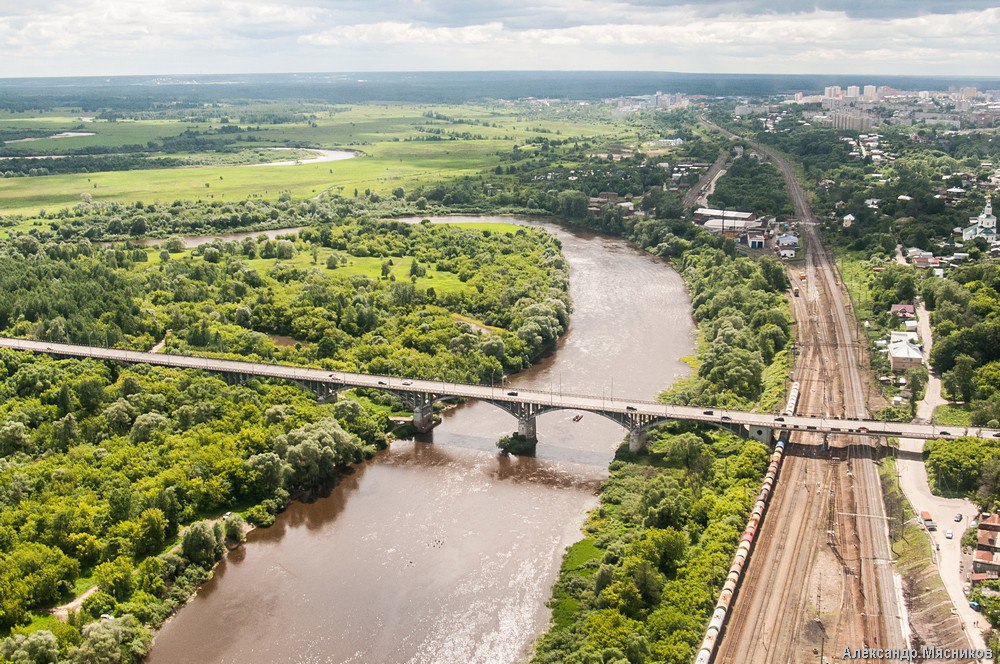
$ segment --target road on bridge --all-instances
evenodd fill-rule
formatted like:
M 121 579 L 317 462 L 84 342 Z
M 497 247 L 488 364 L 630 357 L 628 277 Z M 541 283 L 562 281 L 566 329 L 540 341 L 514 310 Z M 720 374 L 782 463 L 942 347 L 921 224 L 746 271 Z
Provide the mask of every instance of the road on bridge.
M 541 407 L 540 412 L 556 409 L 582 410 L 606 416 L 620 423 L 629 419 L 642 428 L 658 421 L 684 420 L 728 428 L 743 425 L 752 431 L 766 429 L 807 432 L 839 436 L 858 435 L 870 437 L 905 436 L 915 438 L 1000 437 L 1000 431 L 978 428 L 887 422 L 858 418 L 850 419 L 825 417 L 788 416 L 721 409 L 712 409 L 615 398 L 609 396 L 568 394 L 554 391 L 515 389 L 499 386 L 468 384 L 342 372 L 289 365 L 247 362 L 186 355 L 178 355 L 0 337 L 0 347 L 68 357 L 81 357 L 136 364 L 148 364 L 200 370 L 240 376 L 270 377 L 306 383 L 327 384 L 334 388 L 359 387 L 430 396 L 431 400 L 450 397 L 475 399 L 500 404 L 529 404 Z

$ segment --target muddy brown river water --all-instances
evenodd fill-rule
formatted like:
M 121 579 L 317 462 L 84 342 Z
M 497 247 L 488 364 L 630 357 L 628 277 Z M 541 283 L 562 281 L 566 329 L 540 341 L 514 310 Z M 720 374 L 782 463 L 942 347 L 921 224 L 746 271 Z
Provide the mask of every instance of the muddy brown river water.
M 397 442 L 341 482 L 330 495 L 311 504 L 293 504 L 271 528 L 252 531 L 245 547 L 229 554 L 197 596 L 158 632 L 148 662 L 155 664 L 196 663 L 503 663 L 524 660 L 549 621 L 548 599 L 565 547 L 578 539 L 586 511 L 596 505 L 596 492 L 624 432 L 617 424 L 589 413 L 575 423 L 573 411 L 556 411 L 539 417 L 536 458 L 499 456 L 495 440 L 517 428 L 514 418 L 489 404 L 470 403 L 446 412 L 441 424 L 423 438 Z M 511 384 L 559 391 L 650 398 L 689 370 L 680 358 L 694 351 L 694 332 L 689 303 L 680 277 L 666 265 L 620 240 L 577 231 L 543 220 L 517 221 L 542 226 L 559 237 L 571 269 L 571 293 L 574 305 L 570 329 L 549 358 L 512 379 Z M 502 217 L 450 218 L 446 221 L 513 221 Z

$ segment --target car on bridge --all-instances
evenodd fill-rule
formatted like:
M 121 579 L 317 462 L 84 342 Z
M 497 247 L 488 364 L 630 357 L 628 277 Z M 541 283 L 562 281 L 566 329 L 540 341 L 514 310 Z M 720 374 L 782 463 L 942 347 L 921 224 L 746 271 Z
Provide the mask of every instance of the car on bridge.
M 413 381 L 411 380 L 403 380 L 402 383 L 402 385 L 407 386 L 409 386 L 413 384 Z
M 633 412 L 637 411 L 637 408 L 633 406 L 626 406 L 626 411 L 630 411 Z
M 507 394 L 509 396 L 518 396 L 518 392 L 516 391 L 508 391 Z

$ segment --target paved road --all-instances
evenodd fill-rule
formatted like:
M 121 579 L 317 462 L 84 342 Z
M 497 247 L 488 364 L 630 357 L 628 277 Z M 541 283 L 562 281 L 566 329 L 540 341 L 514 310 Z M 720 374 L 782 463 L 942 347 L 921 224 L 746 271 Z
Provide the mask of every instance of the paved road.
M 1000 437 L 1000 430 L 875 421 L 861 418 L 841 419 L 822 417 L 789 416 L 781 417 L 770 414 L 663 404 L 655 402 L 622 399 L 605 396 L 567 394 L 551 391 L 518 389 L 512 390 L 506 387 L 443 382 L 343 372 L 334 372 L 297 366 L 246 362 L 19 339 L 0 338 L 0 347 L 71 357 L 84 357 L 129 363 L 158 365 L 354 387 L 361 387 L 475 399 L 492 402 L 527 403 L 553 408 L 581 410 L 608 415 L 645 416 L 660 419 L 692 421 L 722 426 L 745 425 L 751 428 L 768 427 L 781 430 L 875 437 L 902 436 L 926 439 L 972 437 Z
M 900 456 L 896 462 L 900 485 L 906 498 L 916 512 L 927 511 L 938 525 L 938 530 L 927 532 L 936 548 L 936 560 L 941 577 L 972 646 L 976 648 L 986 648 L 982 632 L 987 623 L 981 615 L 970 607 L 964 592 L 965 576 L 972 570 L 961 568 L 961 539 L 971 520 L 979 511 L 969 500 L 946 498 L 932 494 L 922 456 L 924 441 L 902 437 L 899 442 L 900 450 L 912 454 Z M 936 407 L 948 402 L 941 396 L 941 380 L 931 373 L 924 398 L 917 405 L 916 421 L 929 422 Z M 916 308 L 919 332 L 924 345 L 923 351 L 925 360 L 929 360 L 933 342 L 928 313 L 921 301 Z M 945 532 L 950 529 L 955 533 L 952 539 L 945 538 Z M 956 514 L 964 516 L 960 522 L 953 521 Z

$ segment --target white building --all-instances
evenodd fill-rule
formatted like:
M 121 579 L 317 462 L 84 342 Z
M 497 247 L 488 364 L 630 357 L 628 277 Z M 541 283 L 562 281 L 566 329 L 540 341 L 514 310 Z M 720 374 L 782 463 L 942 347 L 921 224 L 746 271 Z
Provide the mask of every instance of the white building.
M 848 228 L 852 226 L 856 218 L 853 214 L 848 214 L 843 217 L 843 227 Z
M 997 220 L 992 211 L 991 197 L 987 195 L 986 204 L 983 211 L 978 217 L 973 217 L 969 219 L 970 225 L 962 229 L 962 236 L 963 242 L 978 238 L 983 238 L 989 241 L 997 239 L 996 226 Z
M 757 230 L 761 228 L 761 222 L 754 220 L 719 218 L 714 218 L 706 220 L 703 227 L 709 231 L 715 233 L 741 233 L 751 230 Z

